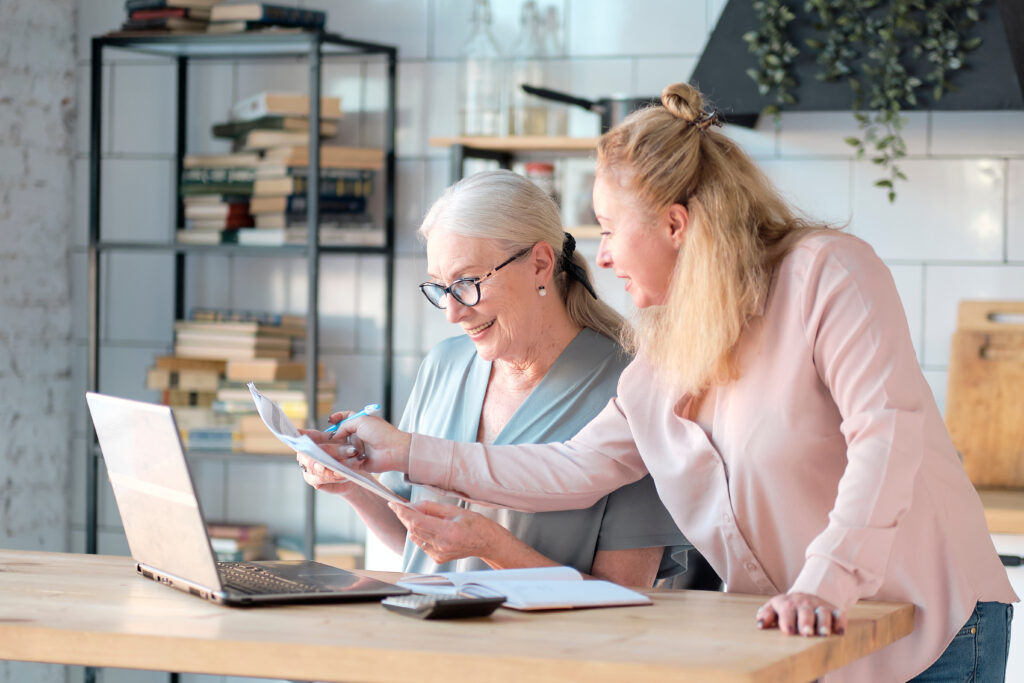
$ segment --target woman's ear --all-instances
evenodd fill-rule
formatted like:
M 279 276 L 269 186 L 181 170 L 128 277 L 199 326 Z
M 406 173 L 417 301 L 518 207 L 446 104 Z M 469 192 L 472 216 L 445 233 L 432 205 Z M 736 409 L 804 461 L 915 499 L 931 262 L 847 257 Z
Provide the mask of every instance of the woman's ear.
M 555 255 L 553 249 L 547 242 L 542 240 L 535 244 L 530 255 L 531 263 L 538 280 L 541 284 L 546 284 L 550 279 L 554 269 L 555 261 Z
M 689 222 L 689 211 L 684 205 L 677 203 L 670 205 L 667 211 L 668 225 L 670 233 L 670 238 L 676 251 L 682 246 L 687 230 Z

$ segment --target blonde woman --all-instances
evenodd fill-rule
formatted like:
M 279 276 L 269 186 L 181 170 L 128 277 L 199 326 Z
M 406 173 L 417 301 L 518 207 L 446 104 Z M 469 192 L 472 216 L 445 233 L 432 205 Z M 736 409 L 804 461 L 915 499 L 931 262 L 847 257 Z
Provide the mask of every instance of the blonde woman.
M 630 359 L 616 342 L 624 320 L 593 294 L 585 260 L 575 252 L 575 241 L 562 230 L 558 207 L 530 181 L 506 170 L 470 176 L 448 189 L 426 215 L 419 233 L 426 243 L 429 280 L 419 286 L 438 314 L 461 327 L 464 333 L 438 344 L 423 361 L 400 425 L 405 429 L 461 441 L 499 444 L 534 443 L 568 439 L 594 417 L 614 394 L 619 375 Z M 417 510 L 389 509 L 382 500 L 299 454 L 308 484 L 344 496 L 375 534 L 403 556 L 403 570 L 409 572 L 460 571 L 564 564 L 595 576 L 630 586 L 651 586 L 655 579 L 680 573 L 689 546 L 660 501 L 649 476 L 572 510 L 531 513 L 477 505 L 409 484 L 399 476 L 385 476 L 385 484 L 417 504 Z M 314 431 L 311 436 L 326 444 L 327 436 Z
M 641 312 L 631 342 L 639 354 L 621 376 L 616 398 L 585 428 L 565 443 L 516 447 L 454 444 L 426 436 L 405 434 L 376 419 L 357 419 L 341 431 L 362 437 L 369 470 L 403 470 L 414 481 L 460 491 L 475 498 L 536 510 L 583 505 L 610 489 L 649 473 L 681 530 L 724 579 L 730 591 L 773 595 L 751 619 L 763 627 L 806 636 L 844 632 L 847 609 L 859 599 L 905 601 L 915 604 L 915 629 L 909 636 L 828 676 L 828 680 L 888 681 L 921 680 L 1003 681 L 1014 595 L 987 531 L 980 501 L 962 469 L 916 358 L 905 318 L 889 271 L 864 241 L 798 218 L 735 143 L 715 129 L 717 114 L 705 110 L 700 93 L 685 83 L 664 90 L 663 106 L 636 112 L 600 140 L 594 202 L 603 233 L 597 264 L 615 271 Z

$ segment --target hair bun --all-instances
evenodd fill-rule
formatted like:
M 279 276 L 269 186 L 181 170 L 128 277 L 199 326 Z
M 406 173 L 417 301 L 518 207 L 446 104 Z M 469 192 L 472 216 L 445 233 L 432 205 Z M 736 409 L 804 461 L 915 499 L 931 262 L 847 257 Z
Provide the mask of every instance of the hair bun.
M 703 98 L 697 89 L 685 82 L 681 82 L 666 86 L 661 93 L 661 101 L 667 111 L 677 118 L 691 124 L 703 115 Z

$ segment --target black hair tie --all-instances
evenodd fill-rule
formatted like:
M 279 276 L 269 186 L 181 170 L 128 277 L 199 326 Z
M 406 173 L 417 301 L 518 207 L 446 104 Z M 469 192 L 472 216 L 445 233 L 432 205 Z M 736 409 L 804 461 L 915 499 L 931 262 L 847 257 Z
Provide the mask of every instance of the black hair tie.
M 598 298 L 594 290 L 589 281 L 585 270 L 573 261 L 573 257 L 576 247 L 576 242 L 574 237 L 570 234 L 566 232 L 564 238 L 560 264 L 562 271 L 572 278 L 580 282 L 595 300 Z

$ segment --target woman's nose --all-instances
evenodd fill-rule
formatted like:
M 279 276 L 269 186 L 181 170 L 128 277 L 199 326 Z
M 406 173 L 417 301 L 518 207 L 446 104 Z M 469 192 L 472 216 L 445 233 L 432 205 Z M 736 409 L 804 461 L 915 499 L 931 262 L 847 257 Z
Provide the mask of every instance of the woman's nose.
M 448 322 L 453 323 L 458 323 L 464 318 L 469 307 L 465 306 L 459 302 L 452 295 L 447 295 L 445 313 Z
M 602 236 L 596 258 L 596 264 L 602 268 L 610 268 L 612 265 L 612 260 L 609 249 L 607 247 L 606 238 Z

